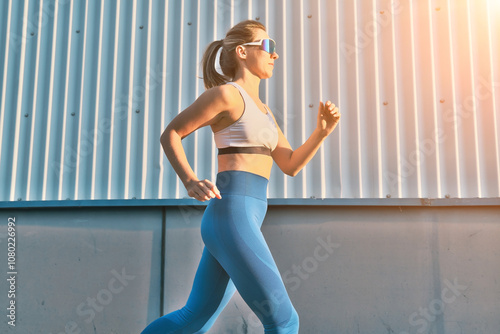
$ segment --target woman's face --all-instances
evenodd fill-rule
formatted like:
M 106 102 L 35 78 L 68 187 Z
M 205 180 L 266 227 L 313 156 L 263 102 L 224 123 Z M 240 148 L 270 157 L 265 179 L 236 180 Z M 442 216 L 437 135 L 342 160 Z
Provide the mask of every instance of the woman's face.
M 274 67 L 274 63 L 280 56 L 275 52 L 271 54 L 265 51 L 259 46 L 250 46 L 246 45 L 248 46 L 244 46 L 247 55 L 246 60 L 246 66 L 253 74 L 257 76 L 261 79 L 266 79 L 272 77 Z M 256 29 L 255 32 L 255 36 L 253 41 L 258 41 L 262 39 L 270 38 L 268 34 L 264 30 Z

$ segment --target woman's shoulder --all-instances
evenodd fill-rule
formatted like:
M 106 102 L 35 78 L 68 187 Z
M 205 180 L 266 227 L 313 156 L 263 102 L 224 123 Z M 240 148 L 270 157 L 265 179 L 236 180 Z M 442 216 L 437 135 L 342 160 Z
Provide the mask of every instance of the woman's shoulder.
M 216 87 L 214 87 L 214 89 L 218 89 L 219 94 L 221 94 L 223 98 L 230 99 L 234 99 L 240 96 L 239 90 L 236 86 L 231 84 L 232 83 L 225 83 L 227 84 L 220 85 Z
M 240 94 L 238 88 L 230 84 L 224 84 L 209 89 L 204 93 L 208 95 L 213 99 L 221 102 L 226 105 L 237 105 L 242 102 Z

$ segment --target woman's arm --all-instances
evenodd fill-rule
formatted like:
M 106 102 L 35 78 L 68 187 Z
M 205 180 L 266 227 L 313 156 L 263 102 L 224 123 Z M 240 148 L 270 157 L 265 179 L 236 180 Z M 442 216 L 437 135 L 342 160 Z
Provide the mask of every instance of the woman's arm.
M 272 157 L 280 169 L 286 174 L 290 176 L 295 176 L 310 161 L 317 151 L 326 137 L 335 129 L 340 119 L 340 114 L 337 107 L 329 101 L 324 104 L 320 102 L 317 119 L 317 126 L 305 143 L 295 150 L 293 150 L 278 125 L 277 124 L 279 136 L 278 144 L 272 153 Z
M 183 138 L 200 128 L 208 125 L 212 125 L 219 121 L 223 116 L 223 112 L 231 109 L 234 105 L 234 94 L 228 86 L 219 86 L 206 91 L 191 105 L 175 117 L 168 125 L 161 136 L 160 141 L 164 151 L 170 163 L 186 188 L 189 196 L 193 197 L 198 200 L 203 201 L 216 197 L 220 198 L 220 194 L 215 184 L 208 180 L 199 180 L 190 166 L 181 142 Z

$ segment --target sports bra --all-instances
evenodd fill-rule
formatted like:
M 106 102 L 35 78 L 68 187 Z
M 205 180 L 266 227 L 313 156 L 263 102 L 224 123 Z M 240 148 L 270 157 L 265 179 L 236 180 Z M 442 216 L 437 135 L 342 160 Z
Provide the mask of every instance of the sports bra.
M 219 152 L 217 154 L 247 153 L 271 155 L 271 153 L 277 145 L 278 139 L 278 131 L 274 120 L 266 106 L 267 114 L 262 112 L 254 101 L 242 87 L 232 81 L 227 83 L 237 88 L 244 101 L 244 109 L 242 114 L 238 120 L 225 128 L 214 133 L 214 139 Z

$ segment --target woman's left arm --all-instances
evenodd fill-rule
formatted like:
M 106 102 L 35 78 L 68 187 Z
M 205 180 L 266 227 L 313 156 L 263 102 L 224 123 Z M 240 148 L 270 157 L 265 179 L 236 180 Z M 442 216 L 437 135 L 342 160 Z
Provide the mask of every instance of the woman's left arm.
M 324 104 L 321 101 L 318 109 L 317 122 L 317 126 L 307 141 L 295 150 L 292 149 L 288 141 L 277 124 L 279 137 L 277 147 L 272 151 L 272 156 L 277 165 L 284 173 L 290 176 L 295 176 L 310 161 L 317 151 L 326 137 L 335 129 L 340 119 L 340 114 L 338 108 L 332 102 L 328 101 Z

